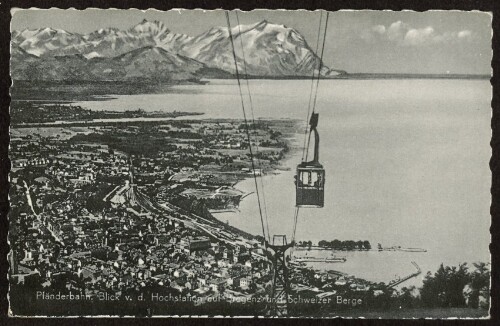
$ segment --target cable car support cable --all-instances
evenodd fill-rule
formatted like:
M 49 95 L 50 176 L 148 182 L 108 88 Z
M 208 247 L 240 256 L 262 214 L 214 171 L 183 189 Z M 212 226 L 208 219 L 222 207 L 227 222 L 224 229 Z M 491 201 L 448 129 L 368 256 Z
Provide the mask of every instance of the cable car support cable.
M 317 149 L 319 138 L 316 130 L 315 130 L 317 122 L 317 114 L 316 117 L 316 121 L 313 121 L 312 115 L 314 115 L 317 101 L 317 94 L 319 86 L 319 81 L 321 77 L 321 70 L 323 66 L 323 57 L 326 40 L 328 23 L 329 13 L 327 10 L 326 15 L 326 19 L 323 36 L 322 49 L 321 49 L 319 66 L 316 81 L 316 87 L 314 91 L 314 100 L 312 104 L 312 110 L 311 121 L 308 122 L 311 124 L 311 129 L 309 129 L 309 133 L 306 147 L 305 145 L 303 149 L 302 162 L 307 161 L 310 143 L 311 134 L 314 129 L 316 134 L 315 145 L 315 160 L 319 159 L 318 158 L 318 149 Z M 292 243 L 295 239 L 295 237 L 297 228 L 298 218 L 300 207 L 297 205 L 294 216 L 294 221 L 292 237 Z M 313 70 L 312 78 L 311 89 L 309 100 L 308 112 L 307 113 L 306 122 L 309 120 L 309 116 L 311 108 L 311 102 L 313 90 L 315 71 Z M 318 29 L 318 35 L 316 45 L 316 53 L 318 52 L 318 48 L 319 44 L 320 34 L 322 19 L 322 14 L 320 14 L 320 21 Z M 306 143 L 306 137 L 308 130 L 306 129 L 304 137 L 304 146 Z M 296 182 L 300 182 L 297 179 Z
M 233 59 L 234 59 L 236 77 L 240 95 L 243 114 L 244 117 L 245 127 L 251 160 L 251 162 L 256 190 L 258 204 L 263 236 L 265 241 L 266 235 L 264 224 L 264 220 L 263 216 L 258 185 L 255 169 L 254 159 L 252 150 L 250 133 L 249 131 L 247 118 L 245 109 L 243 93 L 242 94 L 241 84 L 240 80 L 234 43 L 228 11 L 225 11 L 228 29 L 232 50 Z M 267 237 L 270 242 L 269 232 Z
M 305 156 L 307 140 L 307 136 L 309 132 L 309 124 L 308 124 L 310 112 L 311 110 L 312 102 L 313 96 L 312 98 L 314 88 L 315 74 L 316 70 L 314 69 L 313 68 L 311 79 L 311 83 L 310 94 L 308 104 L 308 108 L 306 118 L 306 123 L 304 135 L 303 150 L 302 157 L 302 161 L 306 160 Z M 316 44 L 315 53 L 318 53 L 321 32 L 322 20 L 323 13 L 324 12 L 320 11 L 320 16 L 317 35 L 317 39 Z
M 329 13 L 327 10 L 326 17 L 325 28 L 323 37 L 322 50 L 321 50 L 319 66 L 316 82 L 316 86 L 315 91 L 314 100 L 312 108 L 312 114 L 314 114 L 317 100 L 317 96 L 321 74 L 321 70 L 323 67 L 323 57 L 325 45 L 328 23 Z M 309 139 L 306 147 L 306 151 L 305 160 L 307 160 L 308 153 L 309 149 L 311 134 L 311 132 L 309 132 Z
M 249 84 L 244 47 L 242 36 L 241 27 L 239 19 L 238 11 L 235 11 L 235 14 L 238 26 L 239 33 L 240 43 L 243 59 L 243 65 L 246 84 L 249 100 L 253 128 L 254 134 L 256 131 L 256 127 L 254 114 L 253 103 Z M 264 183 L 262 177 L 262 166 L 260 158 L 258 155 L 259 151 L 258 144 L 255 148 L 256 150 L 257 160 L 261 173 L 259 178 L 260 180 L 262 192 L 262 198 L 265 218 L 268 237 L 269 239 L 270 237 L 268 219 L 269 219 L 267 211 L 266 195 L 264 189 Z

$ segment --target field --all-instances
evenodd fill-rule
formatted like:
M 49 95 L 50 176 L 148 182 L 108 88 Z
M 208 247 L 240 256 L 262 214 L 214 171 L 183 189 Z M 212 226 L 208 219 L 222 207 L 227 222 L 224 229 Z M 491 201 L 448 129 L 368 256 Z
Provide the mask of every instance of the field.
M 27 128 L 11 128 L 10 133 L 11 138 L 25 137 L 29 135 L 33 136 L 42 137 L 50 137 L 57 138 L 61 140 L 67 140 L 79 133 L 87 134 L 93 131 L 88 127 L 31 127 Z

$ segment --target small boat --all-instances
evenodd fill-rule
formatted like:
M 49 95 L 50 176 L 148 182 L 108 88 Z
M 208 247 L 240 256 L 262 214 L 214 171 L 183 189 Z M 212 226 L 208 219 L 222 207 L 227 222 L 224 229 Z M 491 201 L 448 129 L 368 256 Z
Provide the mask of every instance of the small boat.
M 347 259 L 344 257 L 328 257 L 324 258 L 314 257 L 299 257 L 294 259 L 295 262 L 324 262 L 328 263 L 345 262 Z
M 384 247 L 379 243 L 378 246 L 378 251 L 396 251 L 415 252 L 427 252 L 427 250 L 426 249 L 418 248 L 404 248 L 400 246 Z
M 418 248 L 398 248 L 399 251 L 412 252 L 427 252 L 427 250 L 426 249 Z

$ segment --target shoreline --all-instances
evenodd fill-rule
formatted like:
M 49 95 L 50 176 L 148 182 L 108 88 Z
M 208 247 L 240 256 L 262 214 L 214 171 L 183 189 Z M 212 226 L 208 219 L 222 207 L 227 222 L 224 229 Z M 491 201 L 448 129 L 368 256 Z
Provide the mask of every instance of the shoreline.
M 69 104 L 84 101 L 97 102 L 114 100 L 123 95 L 147 95 L 177 93 L 176 86 L 203 86 L 213 84 L 218 81 L 236 81 L 236 78 L 201 78 L 198 82 L 188 81 L 180 81 L 145 87 L 143 86 L 137 87 L 140 83 L 128 81 L 59 81 L 13 80 L 10 90 L 12 102 L 23 102 L 65 103 Z M 320 79 L 326 81 L 333 81 L 400 80 L 434 80 L 481 81 L 490 80 L 493 76 L 486 74 L 410 74 L 376 73 L 347 73 L 333 76 L 321 76 Z M 258 80 L 281 81 L 295 80 L 297 81 L 310 80 L 310 76 L 281 76 L 277 77 L 255 76 L 247 76 L 246 80 Z M 96 84 L 103 87 L 96 89 Z
M 242 214 L 241 205 L 244 199 L 255 193 L 255 185 L 253 181 L 247 181 L 253 179 L 253 176 L 249 176 L 244 178 L 233 185 L 234 188 L 245 193 L 245 194 L 241 199 L 237 209 L 232 211 L 225 211 L 211 212 L 214 217 L 222 223 L 226 223 L 225 214 L 231 214 L 231 216 L 237 216 Z M 261 175 L 259 178 L 263 178 L 275 176 L 282 174 L 282 173 L 291 171 L 300 161 L 295 161 L 296 158 L 300 159 L 301 149 L 296 145 L 292 145 L 289 150 L 276 166 L 269 172 Z M 263 236 L 259 233 L 255 233 L 230 224 L 228 224 L 232 227 L 253 235 L 254 236 Z M 299 136 L 303 133 L 295 133 Z M 248 186 L 245 182 L 249 182 Z M 296 140 L 296 137 L 292 138 Z
M 65 127 L 82 127 L 102 126 L 108 124 L 115 124 L 132 123 L 136 124 L 149 123 L 160 123 L 165 121 L 180 120 L 187 122 L 201 122 L 205 121 L 216 122 L 236 122 L 243 121 L 243 119 L 233 118 L 212 118 L 204 116 L 207 113 L 201 113 L 181 112 L 185 114 L 169 117 L 136 117 L 130 118 L 126 117 L 122 118 L 97 119 L 89 120 L 81 120 L 77 121 L 65 120 L 51 122 L 37 123 L 21 123 L 11 124 L 9 128 L 16 128 L 20 129 L 27 128 L 42 128 Z M 267 121 L 271 122 L 290 121 L 295 121 L 298 119 L 290 118 L 283 118 L 279 119 L 267 118 L 262 118 L 255 121 Z M 289 150 L 293 150 L 291 146 Z
M 89 126 L 100 125 L 104 125 L 110 123 L 121 123 L 134 122 L 138 123 L 149 122 L 158 122 L 167 121 L 189 117 L 203 115 L 203 113 L 199 114 L 185 114 L 169 117 L 136 117 L 130 118 L 126 117 L 122 118 L 118 118 L 83 120 L 73 121 L 69 120 L 63 121 L 65 120 L 51 122 L 37 123 L 33 124 L 29 123 L 22 123 L 12 124 L 11 127 L 16 128 L 31 128 L 36 127 L 40 128 L 47 127 L 54 127 L 65 126 L 70 127 L 74 125 L 80 126 L 82 125 Z
M 300 152 L 300 148 L 293 146 L 289 150 L 279 162 L 279 164 L 271 169 L 270 172 L 262 174 L 258 178 L 268 177 L 274 175 L 278 175 L 284 172 L 291 170 L 297 165 L 285 163 L 287 162 L 291 162 L 294 157 Z M 255 189 L 252 191 L 246 191 L 237 187 L 241 184 L 241 183 L 248 179 L 252 179 L 254 177 L 250 175 L 248 177 L 241 180 L 234 184 L 233 187 L 237 189 L 245 192 L 245 195 L 241 199 L 240 203 L 245 198 L 255 193 Z

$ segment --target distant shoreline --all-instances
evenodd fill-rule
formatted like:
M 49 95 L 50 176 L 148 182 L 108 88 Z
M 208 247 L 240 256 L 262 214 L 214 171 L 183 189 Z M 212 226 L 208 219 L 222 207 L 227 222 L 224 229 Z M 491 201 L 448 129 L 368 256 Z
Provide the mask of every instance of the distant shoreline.
M 464 79 L 468 80 L 473 79 L 489 79 L 493 76 L 489 74 L 428 74 L 396 73 L 351 73 L 343 72 L 339 74 L 331 76 L 321 76 L 318 78 L 322 80 L 355 79 Z M 43 84 L 47 84 L 51 86 L 64 86 L 75 85 L 96 84 L 107 85 L 117 83 L 123 85 L 133 85 L 142 84 L 149 79 L 131 80 L 19 80 L 15 79 L 12 88 L 15 88 L 16 83 L 25 86 L 31 84 L 38 85 Z M 227 77 L 219 78 L 205 78 L 203 77 L 198 80 L 179 80 L 167 82 L 154 83 L 159 86 L 170 87 L 180 85 L 203 85 L 207 84 L 212 80 L 231 80 L 236 79 L 236 75 L 228 75 Z M 239 79 L 260 80 L 308 80 L 314 77 L 310 75 L 302 76 L 266 76 L 240 75 Z M 319 76 L 314 76 L 315 80 Z
M 370 73 L 348 73 L 345 75 L 338 76 L 335 78 L 326 78 L 329 79 L 464 79 L 466 80 L 489 79 L 493 76 L 489 75 L 477 74 L 404 74 Z
M 412 74 L 390 73 L 352 73 L 342 72 L 341 74 L 333 76 L 320 76 L 319 79 L 324 80 L 334 80 L 373 79 L 453 79 L 476 80 L 490 79 L 493 76 L 484 74 Z M 241 76 L 240 79 L 245 79 L 254 80 L 258 79 L 265 80 L 309 80 L 313 76 Z M 228 80 L 232 78 L 224 78 Z M 317 76 L 313 77 L 317 79 Z
M 465 79 L 463 80 L 489 79 L 493 76 L 489 75 L 477 74 L 415 74 L 383 73 L 344 73 L 336 76 L 320 76 L 320 80 L 341 80 L 345 79 L 349 80 L 356 79 Z M 308 80 L 313 77 L 311 76 L 247 76 L 247 79 L 252 80 L 258 79 L 267 80 Z M 245 77 L 240 77 L 240 79 L 245 79 Z
M 84 101 L 109 101 L 120 95 L 137 95 L 179 93 L 186 92 L 173 87 L 184 85 L 209 85 L 212 81 L 223 80 L 234 80 L 235 78 L 210 79 L 206 78 L 196 83 L 189 81 L 181 81 L 173 83 L 149 83 L 145 81 L 76 81 L 72 80 L 62 81 L 51 80 L 41 81 L 14 80 L 10 89 L 12 102 L 22 102 L 69 103 Z M 453 80 L 488 80 L 492 77 L 488 75 L 444 74 L 396 74 L 374 73 L 343 73 L 337 76 L 325 77 L 319 77 L 323 80 L 402 80 L 406 79 Z M 311 80 L 312 76 L 247 76 L 246 79 L 251 80 Z

